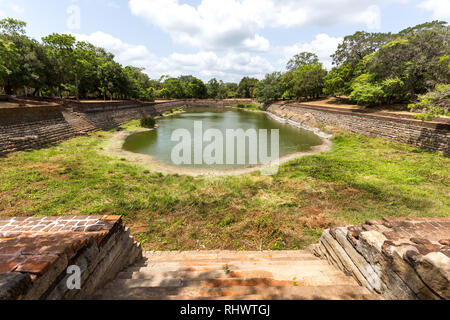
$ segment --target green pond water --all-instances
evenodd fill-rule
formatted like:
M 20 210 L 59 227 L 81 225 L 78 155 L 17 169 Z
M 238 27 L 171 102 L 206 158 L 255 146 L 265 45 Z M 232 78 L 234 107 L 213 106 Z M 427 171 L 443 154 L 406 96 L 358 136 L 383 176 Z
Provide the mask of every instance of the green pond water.
M 272 135 L 272 129 L 278 129 L 278 143 L 279 157 L 310 150 L 311 147 L 323 144 L 321 138 L 309 131 L 302 129 L 277 121 L 264 113 L 251 112 L 228 108 L 191 108 L 186 112 L 159 119 L 157 122 L 160 127 L 153 131 L 133 134 L 127 138 L 123 146 L 123 150 L 149 155 L 155 160 L 171 166 L 194 169 L 202 169 L 223 170 L 247 168 L 266 163 L 260 155 L 260 141 L 266 141 L 267 156 L 271 156 L 272 144 L 272 136 L 275 142 L 276 135 Z M 227 147 L 226 133 L 229 129 L 233 130 L 240 129 L 244 130 L 255 129 L 257 133 L 257 154 L 255 155 L 255 141 L 246 137 L 245 150 L 245 156 L 242 156 L 242 147 L 238 149 L 238 143 L 235 139 L 234 152 L 234 161 L 230 161 L 233 152 L 229 152 L 231 147 Z M 186 155 L 184 159 L 191 158 L 187 163 L 179 163 L 180 161 L 173 158 L 173 150 L 182 140 L 172 141 L 172 134 L 178 129 L 186 129 L 191 139 L 184 146 L 190 145 L 190 152 L 178 150 L 177 154 Z M 218 139 L 223 142 L 223 152 L 209 149 L 209 153 L 216 158 L 215 163 L 210 164 L 202 158 L 199 162 L 199 154 L 203 156 L 202 149 L 206 152 L 207 146 Z M 217 129 L 214 138 L 210 137 L 207 141 L 200 142 L 194 128 L 199 128 L 200 123 L 203 135 L 209 129 Z M 266 129 L 268 140 L 260 139 L 260 129 Z M 222 135 L 222 141 L 217 135 L 218 129 Z M 242 157 L 238 160 L 239 149 Z M 220 157 L 223 161 L 216 161 Z M 255 156 L 258 160 L 255 165 Z M 227 150 L 229 154 L 227 160 Z

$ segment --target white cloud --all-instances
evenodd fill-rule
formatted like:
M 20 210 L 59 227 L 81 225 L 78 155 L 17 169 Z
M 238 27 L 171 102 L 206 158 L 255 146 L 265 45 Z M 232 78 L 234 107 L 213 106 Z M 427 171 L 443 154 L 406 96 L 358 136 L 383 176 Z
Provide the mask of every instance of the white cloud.
M 146 58 L 151 55 L 150 51 L 145 46 L 141 45 L 134 45 L 125 43 L 119 39 L 101 31 L 97 31 L 89 35 L 85 35 L 81 34 L 71 33 L 73 35 L 77 38 L 78 41 L 83 41 L 91 43 L 96 46 L 104 48 L 116 55 L 117 59 L 120 61 L 138 61 Z
M 300 42 L 292 46 L 284 47 L 283 46 L 282 51 L 285 57 L 279 62 L 282 64 L 282 68 L 284 68 L 288 60 L 294 56 L 294 55 L 304 51 L 316 53 L 318 56 L 321 62 L 323 62 L 325 68 L 330 69 L 332 68 L 332 61 L 330 56 L 335 52 L 338 46 L 343 40 L 343 38 L 337 37 L 331 37 L 326 34 L 317 34 L 315 39 L 310 42 Z
M 368 0 L 234 0 L 202 0 L 198 6 L 189 5 L 176 0 L 129 0 L 129 6 L 132 13 L 147 20 L 169 34 L 174 42 L 199 48 L 203 50 L 224 50 L 231 49 L 238 50 L 267 52 L 270 48 L 269 41 L 257 32 L 267 27 L 276 28 L 286 28 L 317 25 L 323 26 L 344 25 L 356 25 L 365 26 L 371 29 L 376 29 L 380 27 L 380 10 L 376 3 L 384 1 Z
M 147 73 L 153 78 L 158 78 L 163 74 L 168 74 L 172 76 L 176 76 L 190 74 L 197 76 L 203 80 L 206 81 L 214 77 L 227 81 L 238 81 L 244 76 L 251 76 L 261 78 L 267 73 L 274 71 L 274 67 L 267 59 L 247 53 L 238 53 L 230 52 L 220 56 L 211 51 L 202 51 L 192 54 L 173 53 L 166 57 L 159 57 L 152 53 L 146 46 L 129 44 L 109 34 L 99 31 L 89 35 L 77 34 L 71 33 L 76 37 L 78 41 L 85 41 L 106 49 L 116 55 L 117 61 L 125 65 L 131 65 L 144 68 Z
M 418 4 L 418 7 L 422 9 L 427 11 L 431 11 L 433 19 L 450 19 L 450 0 L 426 0 Z

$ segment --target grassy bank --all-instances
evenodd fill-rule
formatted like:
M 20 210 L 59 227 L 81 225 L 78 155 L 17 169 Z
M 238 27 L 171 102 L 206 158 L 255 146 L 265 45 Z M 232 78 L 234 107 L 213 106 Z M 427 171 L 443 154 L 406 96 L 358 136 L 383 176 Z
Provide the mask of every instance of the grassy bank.
M 330 153 L 301 158 L 283 166 L 277 176 L 262 176 L 257 173 L 238 177 L 188 177 L 175 175 L 167 176 L 151 173 L 146 169 L 123 160 L 100 155 L 97 151 L 112 133 L 102 132 L 86 137 L 79 137 L 50 148 L 24 153 L 18 153 L 0 159 L 0 216 L 120 214 L 146 249 L 159 250 L 231 249 L 244 250 L 304 248 L 318 239 L 323 229 L 337 225 L 362 223 L 366 220 L 388 216 L 412 216 L 417 217 L 446 216 L 450 210 L 450 159 L 446 156 L 377 139 L 366 138 L 348 134 L 340 134 L 334 139 L 335 145 Z M 136 127 L 135 121 L 128 128 Z

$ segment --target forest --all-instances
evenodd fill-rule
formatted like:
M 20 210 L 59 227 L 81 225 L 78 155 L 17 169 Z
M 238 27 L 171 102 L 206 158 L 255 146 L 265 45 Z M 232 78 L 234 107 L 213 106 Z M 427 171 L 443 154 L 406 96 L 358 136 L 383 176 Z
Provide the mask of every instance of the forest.
M 290 99 L 305 101 L 328 96 L 341 98 L 364 107 L 386 106 L 401 104 L 413 111 L 420 112 L 415 117 L 424 120 L 431 120 L 440 115 L 449 115 L 450 83 L 450 36 L 448 22 L 434 21 L 408 28 L 397 33 L 371 33 L 360 31 L 346 37 L 332 56 L 333 70 L 326 70 L 316 54 L 308 52 L 300 52 L 288 62 L 285 70 L 268 74 L 261 80 L 245 76 L 239 83 L 226 83 L 215 78 L 205 82 L 191 75 L 185 75 L 175 78 L 165 74 L 158 79 L 150 79 L 143 69 L 132 66 L 123 66 L 116 61 L 113 54 L 89 43 L 77 41 L 73 35 L 52 33 L 39 41 L 26 36 L 26 22 L 8 18 L 0 21 L 0 94 L 41 97 L 54 97 L 80 99 L 136 99 L 152 101 L 158 99 L 212 98 L 216 99 L 235 98 L 252 98 L 262 103 Z

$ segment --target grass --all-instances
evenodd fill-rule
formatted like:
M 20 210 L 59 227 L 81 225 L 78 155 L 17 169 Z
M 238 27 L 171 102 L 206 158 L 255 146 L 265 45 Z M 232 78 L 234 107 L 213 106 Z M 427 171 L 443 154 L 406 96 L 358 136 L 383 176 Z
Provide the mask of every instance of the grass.
M 254 104 L 250 103 L 241 103 L 231 106 L 234 108 L 244 109 L 252 111 L 261 111 L 263 108 Z
M 181 113 L 185 112 L 184 111 L 183 109 L 179 108 L 175 108 L 167 112 L 163 113 L 163 116 L 167 116 L 176 114 Z
M 447 156 L 377 139 L 341 133 L 334 140 L 335 144 L 332 151 L 324 154 L 304 157 L 283 165 L 277 176 L 262 176 L 258 173 L 235 177 L 192 177 L 176 175 L 162 175 L 121 159 L 110 158 L 97 152 L 112 132 L 99 132 L 86 137 L 75 138 L 56 146 L 35 151 L 16 153 L 0 159 L 0 216 L 88 215 L 119 214 L 147 250 L 194 250 L 198 249 L 267 250 L 301 249 L 318 240 L 323 229 L 338 225 L 360 224 L 369 219 L 404 216 L 417 217 L 445 217 L 450 211 L 450 160 Z M 131 122 L 120 130 L 132 130 L 139 122 Z

